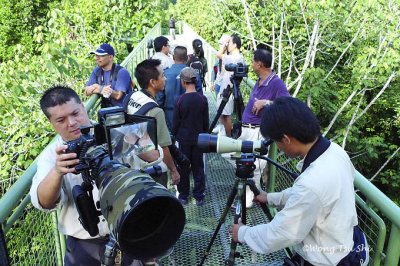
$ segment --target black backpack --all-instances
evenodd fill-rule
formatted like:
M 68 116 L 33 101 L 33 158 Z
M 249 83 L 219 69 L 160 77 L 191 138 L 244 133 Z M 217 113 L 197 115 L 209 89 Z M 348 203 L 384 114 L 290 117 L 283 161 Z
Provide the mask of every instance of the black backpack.
M 205 83 L 204 78 L 205 75 L 204 70 L 204 65 L 200 58 L 194 55 L 190 58 L 190 59 L 187 65 L 190 67 L 191 67 L 196 70 L 197 73 L 199 74 L 203 87 L 205 87 Z

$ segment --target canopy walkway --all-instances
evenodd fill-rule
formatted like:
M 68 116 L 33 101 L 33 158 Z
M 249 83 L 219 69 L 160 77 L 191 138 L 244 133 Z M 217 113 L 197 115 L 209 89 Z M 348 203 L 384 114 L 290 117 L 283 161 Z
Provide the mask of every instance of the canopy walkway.
M 32 207 L 28 193 L 32 178 L 36 171 L 36 160 L 12 186 L 6 183 L 1 183 L 0 198 L 0 265 L 62 265 L 63 257 L 65 250 L 65 238 L 57 231 L 57 212 L 49 214 L 41 212 Z M 220 154 L 210 153 L 205 155 L 207 184 L 205 206 L 197 206 L 192 202 L 185 206 L 186 218 L 185 228 L 171 255 L 162 259 L 163 265 L 195 265 L 199 264 L 222 214 L 227 200 L 235 180 L 233 168 Z M 355 181 L 357 208 L 360 226 L 367 233 L 371 256 L 370 265 L 385 265 L 389 266 L 398 265 L 400 253 L 400 208 L 358 172 Z M 209 255 L 205 261 L 205 265 L 223 265 L 228 256 L 230 249 L 230 237 L 228 229 L 233 220 L 232 213 L 228 213 Z M 246 246 L 238 246 L 238 250 L 242 256 L 236 259 L 236 265 L 282 265 L 283 259 L 286 255 L 286 249 L 267 255 L 254 254 Z M 211 74 L 211 68 L 215 59 L 215 49 L 199 36 L 186 23 L 179 23 L 177 39 L 171 42 L 171 46 L 178 45 L 184 45 L 191 51 L 191 41 L 195 38 L 201 38 L 204 45 L 205 55 L 209 63 L 209 70 L 206 78 L 210 82 Z M 132 74 L 136 65 L 151 55 L 152 51 L 146 47 L 149 40 L 161 35 L 161 27 L 158 23 L 135 48 L 122 63 L 128 70 Z M 292 178 L 271 165 L 267 170 L 268 182 L 265 186 L 267 191 L 280 191 L 292 185 Z M 247 224 L 256 224 L 269 222 L 260 208 L 253 207 L 247 211 Z M 272 145 L 269 156 L 294 172 L 294 166 L 296 162 L 287 158 Z M 216 111 L 214 94 L 206 90 L 210 108 L 210 119 L 214 118 Z M 94 109 L 97 98 L 93 96 L 86 104 L 86 108 L 90 111 Z M 241 85 L 243 90 L 249 90 L 254 83 L 250 80 L 246 80 Z M 273 215 L 277 210 L 271 209 Z M 8 258 L 4 255 L 8 252 Z

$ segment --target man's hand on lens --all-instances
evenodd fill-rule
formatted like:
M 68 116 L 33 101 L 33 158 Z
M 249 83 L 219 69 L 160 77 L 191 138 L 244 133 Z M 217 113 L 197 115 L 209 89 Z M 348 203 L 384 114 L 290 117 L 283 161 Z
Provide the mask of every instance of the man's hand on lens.
M 58 174 L 63 175 L 67 174 L 68 173 L 74 173 L 75 171 L 75 166 L 79 163 L 79 159 L 77 159 L 77 154 L 75 153 L 65 153 L 65 150 L 69 147 L 66 145 L 60 145 L 62 146 L 58 146 L 55 150 L 57 155 L 56 160 L 56 164 L 55 169 Z

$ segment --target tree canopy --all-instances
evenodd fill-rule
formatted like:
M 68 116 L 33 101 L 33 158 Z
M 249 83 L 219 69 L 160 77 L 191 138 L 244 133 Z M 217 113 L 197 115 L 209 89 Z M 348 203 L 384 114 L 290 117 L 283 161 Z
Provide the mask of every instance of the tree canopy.
M 186 21 L 205 39 L 216 47 L 219 37 L 224 33 L 237 33 L 243 41 L 242 49 L 249 63 L 256 43 L 265 43 L 274 55 L 274 69 L 286 83 L 291 94 L 307 102 L 320 119 L 324 134 L 344 147 L 358 170 L 381 187 L 384 192 L 399 201 L 397 193 L 400 185 L 399 168 L 400 99 L 395 92 L 399 85 L 400 13 L 398 1 L 346 1 L 230 0 L 178 0 L 167 8 L 167 1 L 123 0 L 52 1 L 48 0 L 20 1 L 16 4 L 5 0 L 0 0 L 2 6 L 0 20 L 0 79 L 1 128 L 2 154 L 0 161 L 2 178 L 14 177 L 27 167 L 48 142 L 52 132 L 38 106 L 39 95 L 51 84 L 64 83 L 82 91 L 94 63 L 88 52 L 104 41 L 113 44 L 117 52 L 117 61 L 121 61 L 127 55 L 126 40 L 134 44 L 140 41 L 144 34 L 158 22 L 168 20 L 167 13 L 173 13 L 176 19 Z

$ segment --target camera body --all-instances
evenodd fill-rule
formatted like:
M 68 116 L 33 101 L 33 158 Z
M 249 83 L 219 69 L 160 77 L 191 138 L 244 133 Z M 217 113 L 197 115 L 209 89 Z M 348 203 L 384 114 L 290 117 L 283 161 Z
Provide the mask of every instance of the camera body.
M 238 63 L 236 64 L 233 63 L 225 65 L 225 70 L 232 72 L 233 72 L 234 77 L 239 78 L 247 77 L 248 72 L 249 70 L 247 65 L 242 63 Z

